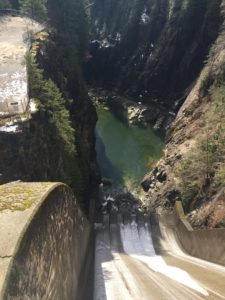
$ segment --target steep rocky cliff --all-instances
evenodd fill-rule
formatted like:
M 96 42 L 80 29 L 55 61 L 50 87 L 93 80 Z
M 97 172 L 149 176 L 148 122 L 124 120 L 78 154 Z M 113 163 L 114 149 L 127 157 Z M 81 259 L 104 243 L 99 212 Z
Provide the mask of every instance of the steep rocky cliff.
M 214 129 L 210 128 L 206 135 L 207 128 L 206 112 L 212 112 L 214 104 L 214 91 L 225 82 L 224 60 L 224 31 L 224 0 L 109 0 L 83 1 L 56 1 L 48 0 L 50 27 L 47 40 L 41 41 L 37 57 L 38 65 L 43 71 L 43 79 L 52 81 L 65 100 L 63 105 L 74 135 L 76 152 L 72 159 L 67 155 L 63 154 L 59 146 L 66 135 L 61 134 L 62 140 L 57 140 L 48 128 L 52 128 L 52 110 L 45 109 L 20 125 L 20 133 L 0 133 L 1 152 L 0 171 L 0 182 L 6 182 L 12 180 L 59 180 L 70 183 L 78 191 L 84 200 L 90 187 L 97 184 L 98 178 L 94 146 L 94 128 L 96 120 L 96 113 L 92 105 L 83 82 L 82 66 L 84 62 L 86 80 L 91 87 L 105 89 L 114 95 L 119 95 L 118 99 L 129 99 L 149 106 L 152 118 L 148 116 L 152 123 L 157 123 L 159 127 L 167 128 L 167 142 L 164 156 L 151 173 L 146 176 L 142 183 L 146 193 L 146 205 L 155 210 L 170 209 L 177 198 L 182 198 L 187 213 L 205 204 L 206 213 L 201 216 L 201 211 L 195 211 L 189 216 L 194 224 L 216 226 L 224 218 L 213 215 L 213 204 L 218 210 L 223 201 L 223 185 L 214 179 L 221 164 L 209 170 L 209 138 Z M 206 141 L 206 173 L 200 183 L 198 169 L 203 166 L 197 166 L 193 174 L 197 176 L 186 176 L 191 193 L 187 194 L 182 181 L 185 177 L 180 168 L 187 169 L 190 152 L 197 152 L 196 143 L 204 137 Z M 87 46 L 88 38 L 84 2 L 90 18 L 90 35 L 89 52 Z M 60 121 L 54 129 L 60 128 Z M 195 186 L 190 185 L 194 182 Z
M 221 21 L 220 8 L 221 0 L 201 0 L 197 1 L 193 0 L 162 0 L 158 1 L 152 0 L 128 1 L 97 0 L 91 8 L 92 40 L 90 44 L 90 55 L 86 67 L 86 76 L 89 83 L 95 86 L 100 86 L 111 90 L 116 89 L 119 94 L 124 94 L 134 99 L 148 104 L 154 107 L 155 120 L 160 116 L 170 116 L 179 109 L 202 68 L 212 42 L 216 39 Z
M 151 173 L 146 176 L 142 183 L 143 187 L 146 192 L 146 205 L 152 210 L 160 212 L 173 207 L 175 200 L 182 199 L 186 212 L 191 212 L 190 219 L 194 225 L 215 227 L 223 223 L 224 215 L 219 208 L 224 207 L 223 182 L 216 180 L 218 171 L 223 163 L 210 158 L 218 155 L 218 145 L 214 141 L 219 139 L 215 129 L 217 125 L 216 120 L 210 128 L 211 116 L 215 105 L 216 89 L 224 84 L 224 9 L 225 1 L 198 0 L 159 0 L 128 1 L 96 0 L 91 8 L 90 14 L 92 35 L 91 34 L 90 52 L 86 66 L 86 77 L 90 86 L 103 88 L 138 102 L 146 104 L 151 107 L 152 116 L 151 122 L 156 123 L 163 127 L 168 129 L 164 156 Z M 190 152 L 196 153 L 195 157 L 191 157 Z M 188 168 L 189 175 L 185 177 L 185 173 Z M 192 165 L 192 173 L 190 168 L 188 164 Z
M 205 66 L 196 80 L 191 90 L 183 104 L 170 128 L 167 138 L 167 143 L 164 156 L 159 162 L 156 167 L 151 173 L 147 175 L 142 183 L 144 188 L 147 192 L 147 202 L 153 210 L 161 211 L 166 208 L 171 208 L 176 200 L 182 198 L 182 191 L 180 183 L 182 174 L 189 168 L 188 164 L 193 164 L 193 161 L 187 159 L 198 157 L 198 160 L 205 159 L 205 174 L 210 166 L 211 154 L 213 161 L 222 159 L 209 175 L 207 179 L 204 173 L 204 181 L 198 190 L 194 192 L 188 203 L 185 203 L 187 212 L 192 211 L 189 216 L 191 223 L 197 227 L 201 226 L 214 227 L 224 224 L 225 217 L 224 190 L 224 180 L 218 183 L 215 178 L 218 170 L 223 162 L 223 154 L 216 152 L 215 142 L 215 135 L 217 128 L 221 123 L 218 116 L 212 110 L 215 100 L 215 94 L 217 89 L 223 88 L 225 80 L 224 71 L 225 67 L 225 26 L 224 20 L 220 28 L 218 37 L 212 46 Z M 195 167 L 192 172 L 183 184 L 192 191 L 194 190 L 194 184 L 201 166 L 199 162 L 194 160 Z M 204 152 L 201 152 L 202 158 L 198 156 L 198 144 L 204 140 L 206 157 L 204 159 Z M 223 1 L 220 7 L 220 13 L 223 20 L 225 15 L 225 2 Z M 214 118 L 218 118 L 214 124 L 208 124 L 212 119 L 211 113 Z M 225 94 L 221 93 L 221 101 L 224 101 Z M 211 137 L 212 135 L 214 140 L 211 144 Z M 216 140 L 219 140 L 221 136 L 217 136 Z M 210 146 L 214 147 L 211 152 Z M 193 184 L 192 188 L 189 184 Z M 184 164 L 185 160 L 188 163 Z M 223 143 L 223 140 L 219 141 Z
M 94 107 L 89 98 L 83 81 L 81 65 L 85 55 L 86 40 L 88 36 L 86 16 L 82 2 L 79 2 L 79 17 L 69 7 L 74 4 L 70 0 L 66 6 L 60 8 L 60 14 L 63 10 L 72 13 L 71 17 L 72 23 L 56 23 L 59 19 L 55 10 L 49 6 L 49 26 L 46 32 L 41 32 L 33 39 L 32 58 L 26 57 L 29 85 L 29 97 L 36 105 L 36 109 L 32 111 L 32 114 L 28 111 L 15 122 L 16 130 L 1 130 L 0 135 L 0 183 L 5 183 L 13 180 L 32 181 L 60 181 L 69 184 L 76 192 L 76 196 L 83 208 L 88 211 L 91 190 L 97 186 L 99 175 L 95 156 L 95 137 L 94 133 L 97 117 Z M 74 26 L 80 26 L 81 30 L 72 38 Z M 65 27 L 68 35 L 63 34 Z

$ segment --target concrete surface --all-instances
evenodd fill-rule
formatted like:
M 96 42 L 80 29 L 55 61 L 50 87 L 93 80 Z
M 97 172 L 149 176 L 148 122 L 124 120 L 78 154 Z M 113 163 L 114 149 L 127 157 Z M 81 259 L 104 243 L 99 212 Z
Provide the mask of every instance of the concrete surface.
M 0 16 L 0 54 L 1 52 L 0 61 L 0 116 L 12 115 L 17 114 L 22 114 L 26 110 L 28 102 L 28 98 L 27 77 L 26 68 L 24 64 L 24 57 L 29 45 L 28 32 L 31 31 L 36 32 L 42 29 L 42 26 L 28 18 L 16 16 L 17 17 L 5 16 Z
M 175 299 L 179 300 L 210 299 L 225 299 L 225 267 L 211 263 L 188 255 L 183 251 L 177 238 L 173 217 L 160 218 L 152 216 L 144 220 L 129 217 L 124 220 L 120 217 L 118 221 L 113 224 L 109 222 L 106 217 L 104 224 L 96 224 L 95 268 L 94 285 L 94 300 L 142 300 Z
M 18 182 L 0 186 L 0 224 L 0 300 L 6 300 L 17 299 L 25 300 L 52 299 L 56 300 L 69 299 L 83 299 L 83 293 L 86 287 L 86 279 L 92 258 L 87 250 L 89 246 L 90 240 L 91 226 L 80 210 L 73 193 L 67 186 L 57 183 L 24 183 Z
M 177 202 L 175 208 L 173 218 L 175 231 L 178 239 L 181 245 L 186 252 L 191 255 L 209 261 L 220 264 L 225 266 L 225 229 L 220 228 L 216 229 L 194 230 L 192 228 L 184 216 L 183 210 L 181 202 Z M 163 219 L 166 221 L 166 218 Z
M 26 183 L 14 182 L 12 183 L 0 186 L 0 267 L 0 292 L 1 292 L 6 279 L 6 275 L 10 267 L 10 265 L 20 243 L 21 239 L 23 235 L 26 230 L 29 223 L 35 213 L 38 206 L 42 203 L 43 199 L 47 195 L 49 191 L 57 185 L 53 183 Z
M 149 216 L 111 215 L 104 215 L 102 223 L 95 223 L 95 246 L 94 261 L 92 254 L 92 231 L 89 223 L 81 212 L 72 192 L 67 186 L 57 183 L 29 183 L 16 182 L 0 186 L 0 300 L 43 300 L 139 300 L 166 300 L 225 299 L 225 266 L 209 262 L 220 259 L 223 264 L 224 240 L 219 237 L 223 229 L 210 231 L 206 230 L 194 231 L 186 220 L 181 207 L 178 203 L 174 214 L 161 216 L 153 215 Z M 189 252 L 193 255 L 208 259 L 205 260 L 186 254 Z M 91 265 L 93 266 L 93 277 Z

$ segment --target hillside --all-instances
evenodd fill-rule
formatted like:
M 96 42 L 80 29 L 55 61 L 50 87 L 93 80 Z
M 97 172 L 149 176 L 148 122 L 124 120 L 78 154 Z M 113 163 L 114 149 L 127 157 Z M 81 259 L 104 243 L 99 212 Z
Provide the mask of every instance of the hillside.
M 218 113 L 218 100 L 223 110 L 224 93 L 223 95 L 224 75 L 224 40 L 225 35 L 224 26 L 224 1 L 195 1 L 191 0 L 151 1 L 121 1 L 97 0 L 91 8 L 91 30 L 90 55 L 89 60 L 86 64 L 86 74 L 89 85 L 95 88 L 102 88 L 117 95 L 146 105 L 151 108 L 151 115 L 150 121 L 158 127 L 167 128 L 166 145 L 163 157 L 151 173 L 147 174 L 142 183 L 144 189 L 147 193 L 145 197 L 145 205 L 152 210 L 160 212 L 173 207 L 176 200 L 181 198 L 187 213 L 199 208 L 189 216 L 193 225 L 215 227 L 223 223 L 224 213 L 220 208 L 225 206 L 221 195 L 224 184 L 223 174 L 224 162 L 222 147 L 224 136 L 218 132 L 218 126 L 223 126 L 222 115 Z
M 115 91 L 136 101 L 146 103 L 154 108 L 154 115 L 153 122 L 160 118 L 160 126 L 165 128 L 173 115 L 177 112 L 184 101 L 203 66 L 211 45 L 217 37 L 222 18 L 220 11 L 221 0 L 201 0 L 197 1 L 193 0 L 163 0 L 127 1 L 97 0 L 92 7 L 90 16 L 91 22 L 91 33 L 90 54 L 91 58 L 88 62 L 86 68 L 87 80 L 91 85 Z

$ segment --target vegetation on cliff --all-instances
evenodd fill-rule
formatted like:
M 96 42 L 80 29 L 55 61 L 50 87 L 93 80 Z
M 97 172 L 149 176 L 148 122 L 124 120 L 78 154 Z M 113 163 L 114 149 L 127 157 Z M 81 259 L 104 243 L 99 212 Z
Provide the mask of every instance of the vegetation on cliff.
M 39 106 L 42 117 L 50 122 L 50 126 L 53 130 L 53 135 L 56 140 L 56 148 L 59 155 L 64 174 L 69 178 L 69 183 L 74 189 L 83 207 L 88 208 L 88 198 L 87 196 L 93 183 L 98 181 L 97 168 L 95 158 L 94 142 L 95 144 L 94 130 L 96 119 L 96 114 L 87 93 L 82 76 L 82 64 L 84 60 L 88 43 L 88 31 L 87 18 L 84 7 L 83 1 L 78 0 L 56 1 L 49 0 L 47 3 L 49 22 L 48 38 L 44 41 L 40 41 L 36 56 L 39 64 L 43 72 L 31 62 L 33 69 L 33 73 L 30 78 L 31 92 L 31 96 L 41 100 Z
M 98 173 L 95 158 L 95 141 L 94 130 L 97 117 L 86 90 L 82 75 L 82 64 L 86 56 L 86 49 L 88 42 L 88 23 L 83 1 L 78 0 L 56 1 L 38 1 L 20 0 L 21 8 L 27 14 L 31 8 L 33 16 L 43 18 L 40 8 L 48 14 L 48 29 L 32 37 L 34 43 L 31 50 L 32 55 L 28 54 L 26 59 L 29 83 L 29 96 L 37 105 L 36 111 L 33 110 L 31 119 L 21 122 L 19 133 L 13 134 L 1 133 L 0 146 L 0 153 L 1 157 L 0 164 L 1 173 L 0 182 L 3 183 L 14 180 L 33 181 L 59 181 L 67 183 L 74 189 L 76 196 L 84 209 L 88 211 L 91 190 L 98 181 Z
M 0 7 L 17 7 L 19 3 L 23 12 L 48 20 L 47 39 L 38 39 L 35 62 L 28 56 L 28 70 L 30 90 L 30 97 L 38 100 L 39 110 L 34 115 L 27 128 L 23 128 L 25 135 L 12 142 L 22 158 L 21 169 L 27 175 L 19 177 L 34 180 L 59 180 L 70 183 L 79 194 L 81 200 L 86 197 L 88 188 L 96 179 L 94 126 L 96 121 L 96 114 L 88 96 L 83 79 L 83 64 L 85 64 L 86 77 L 90 85 L 103 87 L 132 98 L 137 101 L 151 106 L 150 119 L 157 123 L 160 118 L 164 119 L 158 123 L 167 128 L 184 102 L 184 106 L 170 129 L 164 159 L 156 166 L 146 184 L 146 190 L 151 190 L 149 197 L 154 207 L 162 204 L 166 207 L 172 207 L 175 200 L 181 196 L 185 207 L 190 210 L 202 201 L 211 198 L 224 184 L 225 177 L 224 150 L 224 79 L 225 69 L 222 63 L 215 67 L 220 58 L 215 55 L 221 51 L 221 47 L 211 49 L 206 71 L 202 77 L 200 87 L 195 84 L 211 46 L 221 34 L 219 30 L 224 17 L 222 0 L 159 0 L 131 1 L 115 0 L 97 0 L 90 6 L 87 0 L 19 0 L 0 0 Z M 11 158 L 3 150 L 2 156 L 9 162 Z M 90 24 L 84 8 L 88 5 Z M 33 160 L 39 158 L 40 166 L 35 166 Z M 88 50 L 89 36 L 91 39 Z
M 72 126 L 75 130 L 76 155 L 74 163 L 70 164 L 73 171 L 73 176 L 72 185 L 76 191 L 87 205 L 90 198 L 90 190 L 91 186 L 95 186 L 99 179 L 95 153 L 95 136 L 94 131 L 97 118 L 96 112 L 90 100 L 83 80 L 82 71 L 83 63 L 86 57 L 88 42 L 88 24 L 87 17 L 84 6 L 84 1 L 80 0 L 75 0 L 57 1 L 49 0 L 47 4 L 49 16 L 50 29 L 48 42 L 46 46 L 46 53 L 42 57 L 39 52 L 40 61 L 43 65 L 46 76 L 51 78 L 57 85 L 62 93 L 63 97 L 67 99 L 73 99 L 67 105 L 70 115 Z
M 47 17 L 47 10 L 46 6 L 47 0 L 0 0 L 0 9 L 19 9 L 23 15 L 24 14 L 25 14 L 30 16 L 34 18 L 38 18 L 40 20 L 45 20 Z
M 204 199 L 204 201 L 211 199 L 213 195 L 225 185 L 225 84 L 221 84 L 221 85 L 213 87 L 210 96 L 212 104 L 210 108 L 204 116 L 205 124 L 197 143 L 191 148 L 183 160 L 177 171 L 177 175 L 179 179 L 179 185 L 184 206 L 189 210 L 191 210 Z
M 0 0 L 0 9 L 11 8 L 11 4 L 9 0 Z
M 38 19 L 42 20 L 46 19 L 47 15 L 46 0 L 19 0 L 20 8 L 21 12 L 35 18 L 40 18 Z
M 211 43 L 216 39 L 221 22 L 220 9 L 221 0 L 188 0 L 158 1 L 152 0 L 140 1 L 132 0 L 128 1 L 118 0 L 96 0 L 91 9 L 91 32 L 92 41 L 90 45 L 91 57 L 87 64 L 87 78 L 90 84 L 112 89 L 116 88 L 119 92 L 134 97 L 134 99 L 153 105 L 158 114 L 168 114 L 170 109 L 176 112 L 185 99 L 191 85 L 198 75 L 208 54 Z
M 210 204 L 210 211 L 214 211 L 211 204 L 216 203 L 219 195 L 220 202 L 217 207 L 224 207 L 224 196 L 221 192 L 225 187 L 224 127 L 225 72 L 224 29 L 224 15 L 225 1 L 157 1 L 158 5 L 174 3 L 167 12 L 169 17 L 162 35 L 155 40 L 152 57 L 148 62 L 156 61 L 152 69 L 148 66 L 144 76 L 148 77 L 148 70 L 158 70 L 148 79 L 155 84 L 159 84 L 159 88 L 167 93 L 167 86 L 169 92 L 165 99 L 167 101 L 173 88 L 171 81 L 176 80 L 176 86 L 183 90 L 183 97 L 177 99 L 175 93 L 172 98 L 176 107 L 174 113 L 181 106 L 174 120 L 170 125 L 167 135 L 164 156 L 157 164 L 153 171 L 145 176 L 142 184 L 146 192 L 146 202 L 151 210 L 156 210 L 160 213 L 165 209 L 172 209 L 176 200 L 182 200 L 186 210 L 190 214 L 191 222 L 197 226 L 207 226 L 207 216 L 205 212 L 201 217 L 201 222 L 198 222 L 203 206 Z M 187 88 L 181 87 L 182 82 L 187 82 L 193 74 L 192 84 Z M 160 80 L 163 70 L 169 73 L 165 77 L 166 85 Z M 217 226 L 222 219 L 215 217 L 212 226 Z M 182 69 L 187 69 L 184 73 L 179 73 Z M 147 97 L 142 93 L 144 102 Z M 156 108 L 161 99 L 158 97 Z M 201 56 L 205 50 L 205 59 Z M 194 61 L 195 67 L 190 67 Z M 163 107 L 168 104 L 163 102 Z M 102 35 L 101 30 L 97 34 Z M 176 75 L 173 80 L 174 71 Z
M 28 75 L 29 93 L 29 97 L 35 99 L 35 101 L 38 105 L 38 112 L 43 119 L 48 120 L 48 129 L 49 133 L 56 141 L 57 146 L 63 149 L 67 154 L 67 155 L 75 153 L 75 143 L 74 130 L 71 123 L 68 109 L 66 108 L 66 104 L 67 101 L 63 98 L 61 93 L 54 82 L 51 79 L 45 80 L 43 76 L 43 71 L 39 69 L 32 56 L 28 53 L 26 57 L 26 63 Z

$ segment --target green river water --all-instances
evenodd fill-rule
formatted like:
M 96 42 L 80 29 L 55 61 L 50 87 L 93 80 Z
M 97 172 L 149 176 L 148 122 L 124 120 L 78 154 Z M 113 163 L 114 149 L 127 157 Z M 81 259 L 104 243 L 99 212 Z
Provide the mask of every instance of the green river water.
M 138 186 L 146 173 L 151 170 L 155 163 L 162 156 L 163 146 L 164 148 L 163 138 L 157 135 L 149 124 L 147 127 L 141 128 L 137 126 L 133 126 L 129 125 L 126 116 L 120 112 L 107 111 L 102 108 L 97 108 L 98 120 L 96 128 L 96 144 L 97 158 L 101 171 L 103 177 L 111 179 L 116 184 L 122 184 L 125 186 L 131 185 Z

